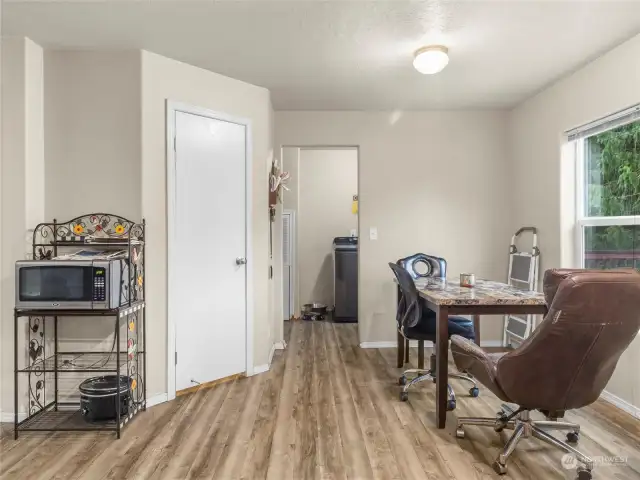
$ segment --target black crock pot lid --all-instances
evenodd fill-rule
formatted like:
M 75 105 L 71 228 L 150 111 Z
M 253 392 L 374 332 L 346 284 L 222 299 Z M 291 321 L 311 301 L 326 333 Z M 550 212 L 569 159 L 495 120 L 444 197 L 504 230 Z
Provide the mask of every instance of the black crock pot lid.
M 116 382 L 118 377 L 115 375 L 105 375 L 107 376 L 92 377 L 84 381 L 80 384 L 79 389 L 81 392 L 90 394 L 103 393 L 115 393 L 117 386 Z M 128 389 L 131 381 L 128 377 L 121 375 L 120 377 L 120 388 Z

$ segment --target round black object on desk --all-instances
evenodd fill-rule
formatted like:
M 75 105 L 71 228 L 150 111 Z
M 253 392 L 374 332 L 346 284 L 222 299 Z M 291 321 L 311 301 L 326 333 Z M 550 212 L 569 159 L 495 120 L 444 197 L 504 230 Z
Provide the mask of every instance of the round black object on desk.
M 81 395 L 81 413 L 85 420 L 89 422 L 116 420 L 118 380 L 119 378 L 120 400 L 120 413 L 121 417 L 127 415 L 130 402 L 130 391 L 132 379 L 125 376 L 107 375 L 105 376 L 93 377 L 83 381 L 79 387 Z

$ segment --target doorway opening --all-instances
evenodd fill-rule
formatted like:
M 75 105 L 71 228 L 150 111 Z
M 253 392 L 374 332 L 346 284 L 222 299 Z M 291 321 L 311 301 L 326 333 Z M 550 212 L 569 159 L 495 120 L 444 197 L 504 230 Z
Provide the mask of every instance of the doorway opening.
M 358 250 L 359 214 L 358 177 L 359 150 L 357 146 L 282 146 L 283 169 L 292 175 L 283 196 L 283 308 L 285 321 L 293 318 L 318 319 L 317 315 L 307 315 L 305 305 L 319 304 L 327 307 L 328 315 L 323 316 L 329 321 L 357 323 L 358 285 Z
M 167 347 L 168 399 L 206 385 L 253 373 L 252 342 L 253 320 L 251 296 L 252 274 L 250 217 L 251 207 L 251 122 L 200 108 L 172 102 L 167 102 L 167 171 L 168 273 L 168 340 Z

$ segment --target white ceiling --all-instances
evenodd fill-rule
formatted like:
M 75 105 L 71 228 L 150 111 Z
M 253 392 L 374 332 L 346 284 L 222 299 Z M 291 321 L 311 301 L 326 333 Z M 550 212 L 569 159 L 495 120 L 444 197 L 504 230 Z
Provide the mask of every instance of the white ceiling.
M 206 1 L 122 0 L 70 2 L 69 1 L 3 2 L 3 33 L 25 35 L 48 48 L 142 48 L 270 89 L 275 109 L 371 110 L 510 107 L 640 32 L 640 1 L 557 1 L 551 0 L 459 1 L 433 0 L 429 1 L 299 0 L 210 0 Z M 422 76 L 412 68 L 412 52 L 425 43 L 443 43 L 450 48 L 450 64 L 440 75 Z

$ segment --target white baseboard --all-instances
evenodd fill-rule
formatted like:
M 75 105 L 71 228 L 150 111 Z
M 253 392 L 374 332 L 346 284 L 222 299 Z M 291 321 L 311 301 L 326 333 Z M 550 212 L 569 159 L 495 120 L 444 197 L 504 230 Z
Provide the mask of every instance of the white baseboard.
M 276 344 L 274 343 L 271 348 L 269 355 L 269 357 L 268 362 L 269 368 L 272 363 L 273 357 L 275 353 L 276 348 Z
M 275 343 L 275 349 L 278 350 L 285 350 L 287 345 L 285 341 L 283 339 L 283 341 Z
M 267 372 L 270 368 L 269 364 L 262 364 L 264 365 L 260 365 L 254 366 L 253 374 L 251 375 L 255 375 Z
M 3 423 L 9 423 L 13 424 L 15 420 L 14 417 L 14 413 L 12 412 L 4 412 L 0 413 L 0 422 Z M 24 420 L 28 417 L 27 416 L 26 412 L 22 412 L 18 414 L 18 420 L 19 422 Z
M 605 390 L 601 393 L 600 398 L 610 403 L 616 407 L 626 412 L 635 417 L 640 419 L 640 408 L 633 405 L 625 400 L 622 399 L 613 394 L 610 393 Z
M 249 376 L 255 375 L 269 371 L 272 360 L 276 349 L 284 349 L 284 345 L 281 345 L 282 342 L 277 342 L 272 345 L 269 355 L 268 364 L 258 365 L 254 366 L 253 371 Z
M 146 404 L 147 407 L 151 407 L 168 401 L 168 394 L 166 393 L 162 393 L 153 396 L 147 399 Z
M 382 341 L 380 342 L 364 342 L 360 343 L 360 348 L 394 348 L 398 345 L 396 341 Z M 502 342 L 498 340 L 485 340 L 481 342 L 481 347 L 502 347 Z M 418 341 L 416 340 L 410 340 L 410 347 L 418 347 Z M 425 347 L 432 347 L 433 343 L 429 341 L 425 341 Z

